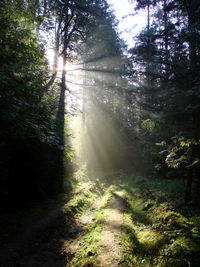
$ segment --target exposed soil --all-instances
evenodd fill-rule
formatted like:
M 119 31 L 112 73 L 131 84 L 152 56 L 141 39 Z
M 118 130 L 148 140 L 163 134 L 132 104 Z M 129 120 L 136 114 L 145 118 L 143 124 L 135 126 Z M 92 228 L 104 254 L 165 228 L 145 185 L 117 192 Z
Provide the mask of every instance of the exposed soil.
M 119 262 L 121 253 L 121 246 L 119 242 L 119 236 L 123 222 L 123 214 L 124 204 L 123 193 L 120 191 L 114 194 L 114 198 L 111 203 L 108 216 L 106 220 L 105 226 L 104 228 L 102 242 L 101 247 L 98 254 L 97 262 L 98 266 L 104 267 L 109 266 L 117 266 Z
M 94 211 L 98 208 L 100 199 L 78 218 L 74 219 L 68 218 L 61 209 L 65 203 L 57 206 L 43 214 L 34 224 L 25 228 L 21 234 L 3 246 L 0 250 L 0 267 L 62 267 L 67 266 L 67 257 L 75 255 L 79 245 L 79 235 L 94 219 Z M 123 223 L 123 199 L 122 192 L 116 192 L 110 204 L 110 207 L 104 228 L 103 233 L 102 243 L 98 252 L 97 265 L 95 266 L 116 266 L 119 261 L 121 250 L 120 244 L 117 236 L 120 234 L 120 228 Z M 62 245 L 68 241 L 68 247 Z

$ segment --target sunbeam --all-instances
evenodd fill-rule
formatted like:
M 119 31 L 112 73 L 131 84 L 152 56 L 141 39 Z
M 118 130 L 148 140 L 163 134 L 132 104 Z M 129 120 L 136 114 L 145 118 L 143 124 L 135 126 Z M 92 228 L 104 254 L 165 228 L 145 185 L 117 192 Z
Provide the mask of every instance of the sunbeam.
M 69 90 L 72 94 L 69 93 L 66 99 L 68 106 L 68 110 L 73 111 L 68 114 L 69 118 L 67 122 L 72 134 L 70 141 L 77 162 L 86 163 L 89 170 L 110 170 L 123 168 L 123 165 L 126 160 L 124 147 L 127 147 L 125 139 L 119 127 L 120 118 L 116 112 L 118 105 L 126 106 L 125 99 L 117 89 L 118 86 L 125 85 L 124 81 L 116 74 L 99 70 L 97 73 L 92 71 L 90 72 L 82 70 L 77 73 L 74 70 L 73 77 L 70 73 L 66 76 L 72 81 L 68 85 Z M 85 83 L 89 85 L 85 87 L 80 85 Z M 113 108 L 110 111 L 108 108 L 109 106 Z M 108 62 L 108 58 L 106 58 L 106 63 Z M 113 57 L 110 64 L 112 65 Z

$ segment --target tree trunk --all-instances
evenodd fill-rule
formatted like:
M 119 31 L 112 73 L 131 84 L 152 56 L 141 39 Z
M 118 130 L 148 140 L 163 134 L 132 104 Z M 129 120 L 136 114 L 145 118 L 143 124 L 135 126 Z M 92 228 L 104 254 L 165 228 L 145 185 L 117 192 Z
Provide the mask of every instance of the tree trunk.
M 200 206 L 200 167 L 198 166 L 197 165 L 194 169 L 194 176 L 193 187 L 194 203 L 199 206 Z
M 186 185 L 185 196 L 185 202 L 187 203 L 191 201 L 192 199 L 192 187 L 193 177 L 193 173 L 192 168 L 188 173 Z
M 82 107 L 82 113 L 81 130 L 81 142 L 80 157 L 81 161 L 83 161 L 87 158 L 85 149 L 86 147 L 86 138 L 88 138 L 86 131 L 86 102 L 87 94 L 87 90 L 85 86 L 83 86 L 82 91 L 82 102 L 83 100 Z
M 147 85 L 149 88 L 150 84 L 150 5 L 149 0 L 148 0 L 147 11 L 147 29 L 148 35 L 147 39 L 148 37 L 147 42 Z
M 65 106 L 65 100 L 66 82 L 66 67 L 67 57 L 65 52 L 63 55 L 63 69 L 62 74 L 61 89 L 59 103 L 57 116 L 56 121 L 57 131 L 58 137 L 59 135 L 60 142 L 59 142 L 62 147 L 64 144 L 64 124 Z
M 167 1 L 165 0 L 163 0 L 163 4 L 164 20 L 164 34 L 165 50 L 165 79 L 168 80 L 169 76 L 169 53 L 168 48 L 169 44 L 168 35 L 168 24 L 167 7 Z
M 197 69 L 197 36 L 198 34 L 196 28 L 196 24 L 198 19 L 196 15 L 196 11 L 198 10 L 199 5 L 197 2 L 199 1 L 189 0 L 185 0 L 185 5 L 188 17 L 188 26 L 190 34 L 189 39 L 189 44 L 190 62 L 190 67 L 192 72 L 195 73 L 196 73 Z
M 61 21 L 56 21 L 55 24 L 55 45 L 54 52 L 55 52 L 54 56 L 53 69 L 53 73 L 51 77 L 47 83 L 44 87 L 45 87 L 45 90 L 48 90 L 54 83 L 56 79 L 58 71 L 58 61 L 59 57 L 60 41 L 60 35 L 61 25 Z

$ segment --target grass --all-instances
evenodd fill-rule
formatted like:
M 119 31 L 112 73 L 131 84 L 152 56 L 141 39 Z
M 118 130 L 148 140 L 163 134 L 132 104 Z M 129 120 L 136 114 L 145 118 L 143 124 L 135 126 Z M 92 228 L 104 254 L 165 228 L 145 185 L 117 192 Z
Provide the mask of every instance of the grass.
M 102 199 L 98 209 L 102 209 L 107 207 L 105 206 L 109 203 L 108 199 L 112 197 L 112 192 L 115 188 L 115 185 L 111 185 L 108 190 L 107 188 L 106 181 L 104 177 L 98 178 L 98 174 L 93 174 L 92 177 L 88 175 L 87 170 L 86 171 L 84 164 L 74 175 L 75 178 L 77 182 L 76 181 L 76 185 L 74 188 L 73 193 L 70 200 L 63 207 L 63 209 L 64 213 L 70 216 L 78 216 L 88 209 L 101 196 L 104 195 Z
M 68 259 L 68 263 L 67 266 L 96 266 L 96 262 L 98 254 L 98 251 L 102 242 L 102 233 L 105 221 L 105 219 L 107 216 L 111 199 L 113 198 L 113 194 L 112 193 L 115 188 L 115 186 L 110 186 L 98 204 L 98 206 L 95 210 L 93 216 L 93 222 L 87 226 L 87 227 L 84 231 L 80 233 L 78 240 L 78 248 L 74 256 L 70 255 Z M 69 241 L 65 241 L 64 247 L 68 248 L 69 244 Z
M 99 196 L 98 191 L 96 192 L 95 186 L 90 182 L 83 182 L 85 183 L 80 183 L 76 186 L 76 190 L 75 190 L 73 195 L 71 199 L 63 206 L 63 211 L 66 215 L 75 217 L 73 216 L 79 215 L 90 207 L 95 201 L 98 196 Z
M 107 209 L 97 212 L 99 213 L 95 215 L 95 222 L 88 226 L 83 235 L 78 238 L 80 238 L 79 243 L 79 247 L 75 255 L 68 265 L 66 266 L 89 266 L 89 264 L 93 264 L 94 265 L 96 261 L 98 249 L 100 245 L 102 237 L 102 233 L 103 227 L 107 213 Z
M 163 179 L 154 178 L 152 179 L 147 181 L 147 182 L 151 187 L 151 189 L 155 194 L 160 195 L 158 194 L 168 197 L 168 201 L 184 202 L 184 194 L 186 185 L 186 181 L 183 179 L 179 179 L 181 178 L 169 180 Z
M 121 187 L 126 191 L 126 207 L 124 215 L 124 225 L 123 225 L 120 238 L 124 248 L 121 260 L 121 266 L 154 266 L 163 267 L 172 266 L 176 267 L 183 266 L 189 266 L 190 262 L 194 266 L 199 266 L 200 262 L 200 245 L 198 231 L 199 220 L 197 218 L 195 224 L 193 219 L 183 216 L 173 205 L 173 201 L 177 196 L 181 196 L 181 191 L 184 187 L 184 183 L 178 187 L 178 181 L 166 180 L 149 180 L 142 177 L 137 177 L 129 176 L 123 180 Z M 196 238 L 193 233 L 196 231 Z

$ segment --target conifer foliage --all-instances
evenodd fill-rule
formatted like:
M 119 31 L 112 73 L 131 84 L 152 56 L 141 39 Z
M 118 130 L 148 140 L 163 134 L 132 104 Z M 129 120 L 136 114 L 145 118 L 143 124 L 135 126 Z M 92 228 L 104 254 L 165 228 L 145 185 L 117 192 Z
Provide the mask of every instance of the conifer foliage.
M 188 185 L 185 198 L 191 201 L 192 195 L 196 195 L 200 188 L 199 171 L 199 133 L 200 111 L 199 100 L 200 96 L 199 91 L 200 82 L 199 78 L 200 64 L 200 37 L 199 32 L 200 20 L 200 7 L 198 1 L 183 1 L 164 0 L 160 1 L 137 1 L 136 10 L 147 9 L 147 25 L 136 38 L 136 43 L 134 47 L 130 49 L 130 59 L 135 76 L 131 76 L 130 81 L 137 83 L 134 90 L 130 90 L 130 99 L 134 99 L 135 95 L 140 109 L 138 113 L 140 128 L 140 137 L 145 144 L 140 143 L 145 151 L 147 162 L 150 165 L 151 173 L 155 171 L 166 177 L 174 177 L 178 176 L 185 177 Z M 153 131 L 148 131 L 149 124 L 147 122 L 155 125 Z M 172 170 L 166 169 L 166 163 Z M 163 150 L 159 148 L 163 145 Z

